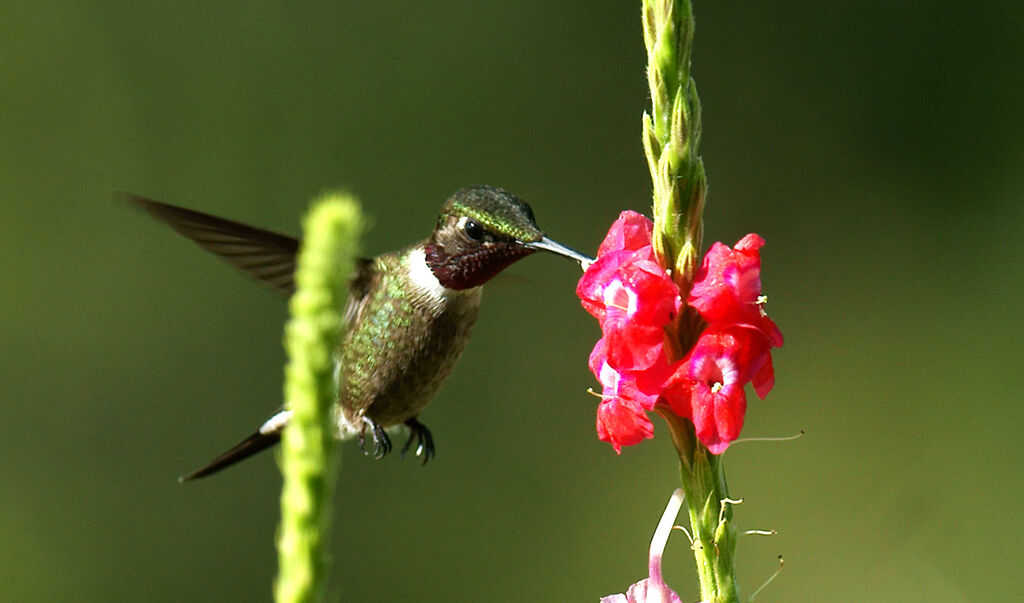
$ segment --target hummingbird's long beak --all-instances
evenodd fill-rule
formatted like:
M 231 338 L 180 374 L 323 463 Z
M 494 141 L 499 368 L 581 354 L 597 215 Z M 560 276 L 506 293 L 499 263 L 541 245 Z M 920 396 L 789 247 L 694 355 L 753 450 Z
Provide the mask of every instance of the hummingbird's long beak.
M 553 240 L 546 236 L 540 239 L 541 240 L 526 243 L 526 247 L 547 251 L 563 256 L 578 262 L 584 271 L 594 262 L 594 259 L 561 244 Z

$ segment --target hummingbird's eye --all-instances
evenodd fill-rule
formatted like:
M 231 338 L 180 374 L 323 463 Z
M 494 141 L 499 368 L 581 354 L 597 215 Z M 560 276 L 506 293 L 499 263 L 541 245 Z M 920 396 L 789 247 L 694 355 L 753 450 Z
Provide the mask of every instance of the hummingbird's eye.
M 467 218 L 463 224 L 463 230 L 469 238 L 475 241 L 481 241 L 484 237 L 484 229 L 480 224 L 471 218 Z

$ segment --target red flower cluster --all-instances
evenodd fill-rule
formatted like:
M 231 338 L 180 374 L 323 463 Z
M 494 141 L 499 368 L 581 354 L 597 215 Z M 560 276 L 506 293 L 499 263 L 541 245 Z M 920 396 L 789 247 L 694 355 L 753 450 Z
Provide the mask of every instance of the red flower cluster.
M 748 234 L 732 248 L 716 242 L 706 254 L 687 301 L 708 324 L 695 345 L 682 359 L 670 364 L 666 353 L 664 329 L 682 308 L 679 290 L 664 268 L 657 263 L 651 242 L 653 223 L 636 212 L 624 211 L 612 226 L 598 251 L 597 258 L 578 283 L 577 293 L 585 309 L 599 320 L 603 334 L 590 356 L 590 368 L 604 387 L 597 415 L 598 438 L 612 444 L 617 453 L 625 445 L 633 445 L 653 435 L 653 426 L 646 413 L 660 402 L 668 405 L 677 415 L 693 420 L 698 438 L 713 454 L 721 454 L 740 433 L 746 408 L 745 383 L 752 383 L 758 396 L 764 398 L 775 382 L 769 349 L 783 345 L 781 332 L 762 310 L 759 249 L 765 241 L 756 234 Z

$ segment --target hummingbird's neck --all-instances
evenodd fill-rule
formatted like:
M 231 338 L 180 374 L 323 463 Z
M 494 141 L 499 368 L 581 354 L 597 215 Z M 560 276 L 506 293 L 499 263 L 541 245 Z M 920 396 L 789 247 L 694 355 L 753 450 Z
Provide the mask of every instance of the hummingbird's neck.
M 442 303 L 447 295 L 452 292 L 451 288 L 446 287 L 434 273 L 426 259 L 425 249 L 423 245 L 419 245 L 410 249 L 408 253 L 408 276 L 415 288 L 435 303 Z
M 446 252 L 442 245 L 432 242 L 426 242 L 423 247 L 425 262 L 436 279 L 443 287 L 454 290 L 462 290 L 481 286 L 515 261 L 532 253 L 536 250 L 514 243 L 494 242 L 459 250 L 453 253 Z
M 475 312 L 480 302 L 482 289 L 478 287 L 466 288 L 457 290 L 447 286 L 437 277 L 427 261 L 425 249 L 421 244 L 408 249 L 404 261 L 406 282 L 410 285 L 411 300 L 416 307 L 435 317 L 443 313 L 454 313 L 458 315 L 468 312 Z

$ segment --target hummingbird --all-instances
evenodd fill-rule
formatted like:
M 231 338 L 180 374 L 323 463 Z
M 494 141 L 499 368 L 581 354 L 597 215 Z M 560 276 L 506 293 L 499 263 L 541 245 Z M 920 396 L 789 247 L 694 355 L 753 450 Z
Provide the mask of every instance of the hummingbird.
M 537 226 L 531 206 L 512 193 L 494 186 L 480 185 L 462 188 L 446 199 L 430 237 L 395 251 L 358 261 L 344 312 L 345 335 L 335 353 L 335 382 L 338 389 L 333 414 L 338 439 L 358 438 L 365 454 L 367 433 L 372 437 L 374 458 L 381 459 L 393 448 L 387 431 L 405 426 L 410 430 L 402 455 L 414 444 L 424 464 L 436 454 L 432 432 L 417 418 L 449 376 L 468 342 L 481 302 L 482 285 L 514 262 L 537 251 L 547 251 L 577 261 L 584 269 L 594 260 L 547 237 Z M 295 291 L 294 275 L 299 239 L 188 209 L 128 194 L 126 200 L 243 272 L 288 296 Z M 211 475 L 278 443 L 292 413 L 282 406 L 245 439 L 196 470 L 178 479 L 182 482 Z

